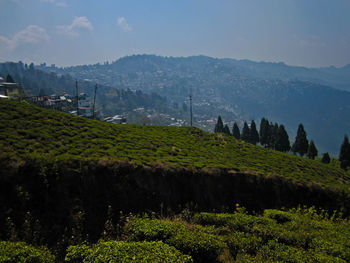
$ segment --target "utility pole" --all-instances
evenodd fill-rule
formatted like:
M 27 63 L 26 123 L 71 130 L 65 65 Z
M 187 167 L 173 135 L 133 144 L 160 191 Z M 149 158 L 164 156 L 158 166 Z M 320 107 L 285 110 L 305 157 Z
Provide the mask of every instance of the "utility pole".
M 96 95 L 97 87 L 98 87 L 96 82 L 94 94 L 93 110 L 93 119 L 95 119 L 95 105 Z
M 192 128 L 192 94 L 190 94 L 189 98 L 190 96 L 190 125 Z
M 76 89 L 76 104 L 77 116 L 79 116 L 79 106 L 78 102 L 79 98 L 78 91 L 78 82 L 76 79 L 75 83 Z

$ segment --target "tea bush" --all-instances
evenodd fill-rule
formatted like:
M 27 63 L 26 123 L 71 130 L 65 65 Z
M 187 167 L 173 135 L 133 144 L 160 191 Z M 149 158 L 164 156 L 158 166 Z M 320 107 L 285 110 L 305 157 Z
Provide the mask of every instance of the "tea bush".
M 43 247 L 38 248 L 27 244 L 23 242 L 0 241 L 0 263 L 51 263 L 55 262 L 55 257 L 47 248 Z
M 151 262 L 158 263 L 174 262 L 181 263 L 188 263 L 193 262 L 192 258 L 188 255 L 184 255 L 174 248 L 160 241 L 156 242 L 136 242 L 114 241 L 101 241 L 91 247 L 85 245 L 71 246 L 67 249 L 67 254 L 65 258 L 65 262 L 70 263 L 113 263 L 123 262 L 126 263 L 147 263 Z

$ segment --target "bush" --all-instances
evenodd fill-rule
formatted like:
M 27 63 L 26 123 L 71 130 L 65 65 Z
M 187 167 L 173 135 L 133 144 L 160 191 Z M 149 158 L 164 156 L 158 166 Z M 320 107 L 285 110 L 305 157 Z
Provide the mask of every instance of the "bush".
M 171 262 L 186 263 L 193 262 L 192 258 L 188 255 L 184 255 L 174 248 L 160 241 L 158 242 L 136 242 L 114 241 L 110 241 L 106 242 L 102 241 L 88 248 L 86 245 L 70 246 L 67 250 L 67 254 L 65 258 L 65 262 L 72 263 L 84 262 L 85 263 L 106 263 L 104 262 L 113 263 L 122 262 L 126 263 L 131 262 L 146 263 L 150 262 L 159 263 Z
M 149 241 L 166 240 L 175 235 L 179 231 L 184 229 L 184 226 L 182 224 L 163 220 L 144 218 L 134 218 L 126 225 L 125 229 L 124 229 L 130 240 L 135 241 L 142 241 L 144 240 Z
M 50 252 L 47 248 L 43 247 L 37 248 L 27 244 L 23 242 L 16 242 L 0 241 L 0 263 L 48 263 L 55 262 L 55 257 Z
M 163 220 L 143 218 L 145 219 L 135 218 L 128 223 L 125 228 L 126 235 L 128 235 L 131 240 L 137 241 L 148 240 L 160 240 L 167 244 L 172 245 L 183 253 L 191 255 L 196 262 L 206 262 L 210 259 L 211 262 L 215 262 L 226 246 L 224 242 L 218 236 L 204 232 L 202 227 L 191 226 L 192 230 L 188 229 L 185 224 L 178 222 L 172 222 Z
M 197 231 L 182 231 L 164 242 L 175 247 L 184 253 L 192 256 L 195 262 L 216 262 L 219 256 L 223 251 L 227 245 L 217 236 Z
M 262 245 L 263 242 L 261 238 L 248 233 L 236 232 L 235 232 L 229 236 L 226 241 L 227 244 L 231 254 L 235 259 L 239 253 L 254 255 L 255 255 L 258 250 Z
M 265 210 L 264 211 L 264 216 L 268 218 L 274 219 L 278 224 L 282 224 L 288 222 L 289 222 L 292 220 L 292 216 L 290 213 L 278 210 L 267 209 Z

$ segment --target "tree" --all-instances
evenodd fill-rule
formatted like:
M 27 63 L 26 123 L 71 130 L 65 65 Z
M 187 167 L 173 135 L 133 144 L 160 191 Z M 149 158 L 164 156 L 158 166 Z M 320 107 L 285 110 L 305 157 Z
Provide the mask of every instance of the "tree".
M 330 163 L 330 157 L 328 152 L 325 153 L 324 152 L 321 160 L 321 162 L 326 164 Z
M 318 151 L 313 141 L 314 140 L 311 140 L 309 146 L 308 145 L 308 150 L 307 155 L 309 159 L 313 159 L 318 155 Z
M 217 122 L 215 126 L 214 132 L 216 133 L 220 133 L 223 132 L 223 128 L 224 128 L 223 122 L 221 117 L 219 114 Z
M 226 124 L 223 129 L 223 133 L 229 135 L 231 135 L 230 130 L 227 124 Z
M 241 139 L 247 142 L 249 142 L 250 138 L 250 130 L 248 126 L 247 122 L 244 122 L 244 125 L 242 130 Z
M 343 143 L 342 143 L 339 155 L 339 160 L 341 163 L 341 168 L 345 170 L 346 170 L 349 165 L 350 167 L 350 147 L 349 140 L 347 134 L 346 136 L 345 134 Z
M 233 127 L 232 131 L 232 135 L 237 139 L 240 139 L 241 135 L 240 137 L 240 131 L 238 126 L 236 122 L 235 121 Z
M 278 133 L 279 127 L 277 123 L 274 124 L 270 123 L 269 128 L 269 135 L 268 148 L 276 149 L 276 145 L 278 137 Z
M 302 156 L 308 152 L 308 144 L 307 135 L 302 124 L 299 124 L 296 139 L 295 137 L 295 141 L 293 145 L 293 152 L 295 153 L 299 153 L 301 157 Z
M 260 138 L 260 144 L 266 147 L 267 146 L 269 142 L 270 132 L 270 128 L 268 120 L 264 118 L 262 118 L 260 124 L 259 136 Z
M 7 74 L 6 81 L 6 82 L 11 83 L 15 83 L 15 82 L 10 74 Z
M 275 146 L 275 149 L 279 151 L 285 152 L 289 151 L 291 147 L 290 148 L 290 143 L 288 134 L 285 129 L 284 126 L 285 125 L 280 125 L 278 129 Z
M 254 120 L 251 121 L 250 134 L 249 133 L 250 140 L 249 138 L 250 143 L 254 144 L 255 146 L 259 141 L 259 135 L 256 128 L 256 124 L 255 124 Z

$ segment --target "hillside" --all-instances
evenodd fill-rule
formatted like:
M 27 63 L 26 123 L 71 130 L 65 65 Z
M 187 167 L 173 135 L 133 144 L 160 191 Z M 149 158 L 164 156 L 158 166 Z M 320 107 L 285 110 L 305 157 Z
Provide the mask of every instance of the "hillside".
M 96 110 L 102 110 L 104 116 L 122 115 L 126 117 L 129 123 L 152 124 L 162 124 L 166 125 L 171 123 L 159 114 L 168 114 L 175 118 L 182 117 L 181 112 L 176 111 L 168 106 L 166 98 L 162 97 L 155 93 L 149 94 L 138 91 L 128 89 L 112 88 L 108 86 L 99 84 L 96 96 Z M 72 96 L 76 95 L 75 79 L 71 76 L 66 74 L 58 75 L 55 73 L 48 73 L 37 69 L 32 66 L 29 67 L 20 62 L 16 63 L 6 62 L 8 63 L 0 63 L 0 77 L 6 78 L 7 74 L 11 75 L 15 81 L 21 84 L 27 96 L 50 95 L 55 94 L 62 95 L 66 92 Z M 92 103 L 94 94 L 95 82 L 83 80 L 79 80 L 78 85 L 78 93 L 86 93 L 89 97 L 90 102 Z M 137 112 L 133 110 L 142 108 L 143 112 Z M 149 118 L 146 116 L 150 114 L 153 115 Z
M 113 125 L 43 109 L 7 100 L 0 100 L 1 129 L 0 133 L 2 153 L 14 154 L 20 158 L 26 154 L 39 154 L 45 156 L 57 158 L 66 158 L 71 157 L 87 159 L 128 160 L 135 164 L 150 165 L 159 162 L 177 166 L 192 166 L 197 168 L 208 167 L 217 167 L 231 169 L 237 172 L 246 172 L 268 176 L 275 175 L 302 182 L 310 182 L 327 187 L 332 187 L 349 190 L 350 177 L 341 170 L 319 162 L 254 146 L 245 142 L 236 140 L 232 137 L 219 134 L 215 134 L 188 127 L 137 126 L 131 125 Z
M 119 239 L 133 241 L 134 230 L 141 235 L 134 240 L 163 240 L 165 245 L 160 244 L 159 257 L 163 257 L 163 252 L 181 256 L 171 245 L 200 262 L 202 253 L 196 253 L 198 246 L 215 258 L 225 251 L 232 254 L 219 261 L 228 263 L 232 255 L 246 257 L 243 247 L 236 247 L 235 239 L 226 239 L 231 223 L 237 219 L 243 227 L 263 219 L 245 216 L 241 221 L 239 214 L 218 218 L 209 219 L 207 214 L 199 215 L 197 223 L 205 225 L 228 220 L 226 230 L 221 227 L 204 229 L 200 226 L 190 226 L 187 232 L 179 232 L 173 244 L 169 235 L 160 238 L 146 237 L 159 229 L 156 221 L 156 230 L 143 232 L 143 227 L 129 228 L 127 222 L 131 219 L 128 213 L 141 214 L 145 213 L 171 216 L 182 212 L 183 218 L 189 218 L 193 212 L 215 211 L 234 212 L 237 208 L 236 204 L 246 207 L 248 211 L 261 213 L 267 208 L 291 208 L 299 205 L 314 206 L 331 212 L 338 209 L 344 216 L 350 215 L 350 174 L 343 171 L 335 160 L 327 166 L 316 160 L 311 160 L 251 145 L 228 136 L 206 132 L 196 128 L 184 127 L 121 125 L 111 124 L 36 107 L 28 104 L 2 99 L 0 103 L 0 211 L 0 240 L 20 240 L 52 248 L 56 256 L 82 257 L 80 245 L 91 254 L 100 246 L 121 247 L 134 250 L 141 245 L 139 256 L 143 255 L 152 244 L 127 243 L 121 242 L 101 243 L 88 247 L 81 243 L 85 240 L 92 244 L 105 235 L 106 228 L 110 229 L 113 216 Z M 263 241 L 254 248 L 257 257 L 285 258 L 278 247 L 310 256 L 305 250 L 308 245 L 300 247 L 298 242 L 311 242 L 298 232 L 298 236 L 293 236 L 295 224 L 283 230 L 283 235 L 277 234 L 281 227 L 267 220 L 263 225 L 257 224 L 255 232 L 239 233 L 237 237 Z M 15 248 L 27 254 L 27 249 L 38 256 L 47 250 L 38 251 L 22 243 L 1 243 L 2 248 L 11 256 Z M 320 257 L 337 256 L 338 251 L 346 251 L 346 239 L 330 250 L 315 249 Z M 330 239 L 322 236 L 330 232 L 330 224 L 322 233 L 309 225 L 307 230 L 319 242 Z M 273 239 L 278 238 L 281 244 L 269 243 L 272 234 Z M 277 210 L 276 220 L 285 219 Z M 79 245 L 70 249 L 67 255 L 66 248 L 70 245 Z M 263 255 L 265 249 L 276 255 Z M 101 256 L 107 256 L 108 252 L 103 250 Z M 348 258 L 348 254 L 342 254 L 340 258 Z M 212 243 L 222 239 L 226 242 Z M 322 216 L 329 217 L 321 210 Z
M 40 69 L 61 74 L 69 74 L 79 79 L 86 79 L 113 87 L 136 90 L 140 90 L 147 93 L 155 92 L 164 97 L 170 102 L 180 106 L 184 103 L 188 105 L 188 96 L 192 91 L 194 107 L 194 118 L 198 127 L 212 131 L 214 127 L 208 120 L 215 120 L 219 114 L 231 128 L 234 121 L 238 121 L 242 128 L 244 121 L 249 121 L 253 119 L 258 123 L 263 116 L 273 122 L 283 123 L 286 127 L 291 139 L 295 138 L 298 123 L 303 123 L 310 138 L 314 140 L 320 152 L 331 152 L 334 156 L 338 155 L 339 147 L 345 134 L 350 131 L 350 110 L 349 106 L 350 92 L 335 89 L 333 84 L 335 80 L 343 81 L 341 85 L 343 88 L 350 83 L 347 76 L 348 68 L 337 69 L 320 69 L 316 70 L 303 68 L 291 67 L 277 63 L 257 63 L 249 61 L 239 61 L 228 59 L 218 59 L 202 56 L 189 57 L 185 58 L 163 57 L 148 55 L 135 55 L 122 58 L 112 63 L 90 65 L 62 68 L 41 66 Z M 328 81 L 322 81 L 321 77 L 326 78 L 330 75 L 334 76 Z

